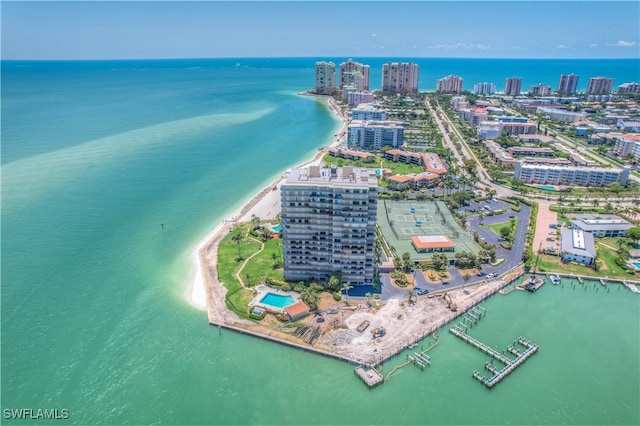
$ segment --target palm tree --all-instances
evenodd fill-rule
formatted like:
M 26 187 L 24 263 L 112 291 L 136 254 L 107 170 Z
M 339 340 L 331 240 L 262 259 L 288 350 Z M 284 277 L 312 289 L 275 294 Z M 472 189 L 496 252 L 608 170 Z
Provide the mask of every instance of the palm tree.
M 471 276 L 469 273 L 465 273 L 463 276 L 464 282 L 466 283 L 470 280 Z
M 353 286 L 349 283 L 351 282 L 347 282 L 342 284 L 342 290 L 346 291 L 345 292 L 345 301 L 348 305 L 348 290 L 353 288 Z
M 408 300 L 410 304 L 413 303 L 413 300 L 416 296 L 416 292 L 413 290 L 415 289 L 409 289 L 408 288 L 407 293 Z
M 241 243 L 245 238 L 242 234 L 238 232 L 231 237 L 231 241 L 237 244 L 238 248 L 238 259 L 242 259 L 242 258 L 240 250 L 240 245 Z
M 255 230 L 256 229 L 260 226 L 261 220 L 257 215 L 253 214 L 252 215 L 250 221 L 251 225 L 251 229 Z
M 278 265 L 278 263 L 279 257 L 277 253 L 273 252 L 271 255 L 271 257 L 273 261 L 273 269 L 276 269 Z

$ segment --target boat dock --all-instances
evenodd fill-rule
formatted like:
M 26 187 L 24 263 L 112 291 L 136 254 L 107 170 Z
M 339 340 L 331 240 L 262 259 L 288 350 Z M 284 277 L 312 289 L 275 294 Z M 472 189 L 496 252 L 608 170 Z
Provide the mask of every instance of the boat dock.
M 626 281 L 623 281 L 623 283 L 631 292 L 636 293 L 640 293 L 640 291 L 637 286 Z
M 458 323 L 449 329 L 450 332 L 475 347 L 479 349 L 504 365 L 502 368 L 493 365 L 493 361 L 489 361 L 484 364 L 485 369 L 493 375 L 488 378 L 484 376 L 479 372 L 474 370 L 471 376 L 480 382 L 490 389 L 502 380 L 531 356 L 538 351 L 539 346 L 521 337 L 514 341 L 513 345 L 509 345 L 506 350 L 516 358 L 512 359 L 493 349 L 481 342 L 466 333 L 467 328 L 465 324 Z M 516 345 L 520 345 L 523 349 L 516 348 Z
M 511 364 L 512 360 L 479 341 L 475 339 L 459 329 L 457 325 L 453 326 L 455 327 L 450 328 L 450 332 L 457 336 L 466 342 L 474 346 L 495 359 L 507 365 Z
M 360 366 L 356 367 L 354 371 L 356 375 L 358 375 L 369 388 L 372 388 L 384 382 L 384 378 L 381 373 L 377 370 L 373 368 L 366 369 L 366 371 L 364 367 Z

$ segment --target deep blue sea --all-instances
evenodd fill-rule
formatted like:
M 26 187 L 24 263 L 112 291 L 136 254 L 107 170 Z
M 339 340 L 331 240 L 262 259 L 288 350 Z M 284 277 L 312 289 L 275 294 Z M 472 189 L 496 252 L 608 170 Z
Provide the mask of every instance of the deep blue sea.
M 192 252 L 204 235 L 285 170 L 315 155 L 319 147 L 328 143 L 340 125 L 322 100 L 296 94 L 312 87 L 315 60 L 333 60 L 336 64 L 348 58 L 243 59 L 128 61 L 3 61 L 1 71 L 1 409 L 67 409 L 74 424 L 625 424 L 639 424 L 640 303 L 626 291 L 601 292 L 546 286 L 534 295 L 517 292 L 489 300 L 490 315 L 477 333 L 501 346 L 520 334 L 537 339 L 543 350 L 491 393 L 470 378 L 470 372 L 484 362 L 483 356 L 445 332 L 428 371 L 406 369 L 372 392 L 353 376 L 353 366 L 288 348 L 209 327 L 205 313 L 190 306 L 185 295 L 196 271 Z M 433 90 L 437 79 L 452 73 L 464 77 L 466 88 L 487 80 L 502 88 L 505 77 L 523 76 L 523 87 L 541 82 L 555 87 L 560 73 L 580 74 L 579 90 L 590 76 L 614 77 L 615 84 L 640 80 L 638 60 L 516 60 L 420 59 L 420 89 Z M 382 58 L 353 58 L 371 65 L 372 88 L 379 88 Z M 14 421 L 19 425 L 43 421 Z

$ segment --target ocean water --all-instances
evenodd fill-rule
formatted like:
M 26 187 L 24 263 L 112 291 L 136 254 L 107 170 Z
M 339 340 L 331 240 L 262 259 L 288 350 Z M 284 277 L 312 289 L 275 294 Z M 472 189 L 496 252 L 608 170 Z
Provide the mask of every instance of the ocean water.
M 210 327 L 203 312 L 190 307 L 185 296 L 196 270 L 191 253 L 202 237 L 284 170 L 312 157 L 340 127 L 323 101 L 295 94 L 313 85 L 313 59 L 294 59 L 50 62 L 2 62 L 1 363 L 1 409 L 67 409 L 74 424 L 406 424 L 429 423 L 454 424 L 639 424 L 640 304 L 626 289 L 547 285 L 533 295 L 517 292 L 488 300 L 489 315 L 470 333 L 502 348 L 520 335 L 538 341 L 542 350 L 491 392 L 470 378 L 472 369 L 481 369 L 485 356 L 447 333 L 441 333 L 441 344 L 432 351 L 433 366 L 424 371 L 409 366 L 371 392 L 356 378 L 348 364 Z M 610 76 L 620 82 L 638 80 L 638 61 L 603 61 L 554 63 L 497 60 L 484 75 L 475 61 L 468 72 L 495 82 L 508 66 Z M 421 67 L 445 70 L 447 61 L 424 59 Z M 451 74 L 465 60 L 451 60 Z M 536 75 L 528 78 L 556 86 Z M 384 365 L 388 372 L 395 359 Z

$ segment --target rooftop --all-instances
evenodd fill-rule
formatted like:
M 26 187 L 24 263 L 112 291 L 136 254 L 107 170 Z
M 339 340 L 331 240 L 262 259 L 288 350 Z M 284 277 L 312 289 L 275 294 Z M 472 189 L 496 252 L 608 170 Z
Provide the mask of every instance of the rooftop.
M 330 168 L 321 168 L 318 166 L 310 166 L 307 168 L 300 168 L 291 170 L 284 185 L 305 185 L 314 184 L 326 186 L 344 186 L 361 187 L 365 186 L 372 187 L 377 187 L 377 179 L 374 169 L 344 166 L 339 168 L 334 166 Z
M 447 236 L 443 235 L 433 235 L 431 236 L 414 236 L 410 238 L 417 249 L 438 248 L 452 248 L 456 246 Z

